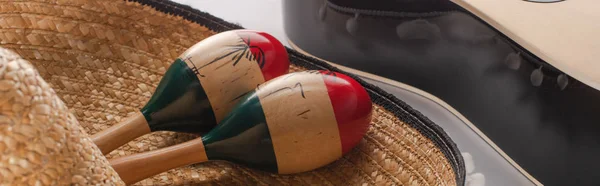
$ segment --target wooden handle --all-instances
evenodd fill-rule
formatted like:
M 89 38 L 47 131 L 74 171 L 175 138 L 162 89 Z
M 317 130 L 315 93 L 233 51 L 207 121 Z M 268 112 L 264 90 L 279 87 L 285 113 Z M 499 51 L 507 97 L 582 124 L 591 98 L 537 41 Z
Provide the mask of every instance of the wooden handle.
M 98 147 L 102 152 L 103 154 L 107 154 L 119 147 L 138 137 L 151 132 L 147 122 L 141 112 L 139 112 L 134 115 L 119 123 L 107 129 L 95 134 L 91 137 L 93 141 Z
M 110 160 L 109 161 L 111 165 L 125 183 L 129 185 L 140 181 L 146 178 L 177 167 L 208 161 L 208 159 L 205 152 L 203 143 L 201 137 L 193 140 L 177 145 L 157 150 L 118 158 Z

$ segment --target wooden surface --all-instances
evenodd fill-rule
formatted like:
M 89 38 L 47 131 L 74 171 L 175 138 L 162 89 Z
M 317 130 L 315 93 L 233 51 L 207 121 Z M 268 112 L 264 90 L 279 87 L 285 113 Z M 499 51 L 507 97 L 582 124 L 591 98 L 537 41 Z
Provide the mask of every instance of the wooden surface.
M 225 57 L 213 62 L 216 59 L 224 55 L 233 52 L 231 46 L 243 43 L 240 37 L 233 31 L 228 31 L 205 39 L 190 48 L 180 56 L 192 70 L 197 69 L 197 76 L 201 83 L 202 87 L 206 93 L 215 114 L 216 121 L 219 122 L 224 118 L 237 102 L 232 100 L 249 91 L 254 89 L 258 84 L 264 83 L 265 80 L 263 76 L 259 65 L 254 61 L 249 60 L 249 58 L 242 56 L 245 54 L 234 53 L 229 56 Z M 235 56 L 240 58 L 236 64 L 232 57 Z
M 278 171 L 282 174 L 294 173 L 307 171 L 327 164 L 341 157 L 342 153 L 342 147 L 338 127 L 332 106 L 328 95 L 327 88 L 320 73 L 314 73 L 299 72 L 291 74 L 284 75 L 258 87 L 257 91 L 265 116 L 277 161 Z
M 187 142 L 173 146 L 143 153 L 131 155 L 131 156 L 120 157 L 109 161 L 111 165 L 119 175 L 122 180 L 127 184 L 133 184 L 146 178 L 174 168 L 192 164 L 204 162 L 208 160 L 204 148 L 201 137 Z
M 553 3 L 537 3 L 520 0 L 451 0 L 473 13 L 546 62 L 578 80 L 596 89 L 600 89 L 600 53 L 600 10 L 600 0 L 569 0 Z
M 151 132 L 151 131 L 142 113 L 138 112 L 134 115 L 130 116 L 123 121 L 109 128 L 95 134 L 91 137 L 92 141 L 96 144 L 103 154 L 106 154 L 136 138 Z

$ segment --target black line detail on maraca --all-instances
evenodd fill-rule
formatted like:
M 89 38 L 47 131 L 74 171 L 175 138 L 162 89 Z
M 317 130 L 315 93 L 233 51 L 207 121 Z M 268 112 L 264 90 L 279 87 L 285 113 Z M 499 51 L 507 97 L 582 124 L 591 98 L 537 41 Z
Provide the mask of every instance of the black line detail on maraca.
M 161 131 L 166 130 L 170 131 L 196 133 L 206 133 L 212 126 L 216 125 L 216 119 L 207 95 L 200 83 L 193 66 L 189 66 L 192 62 L 183 60 L 192 60 L 188 57 L 184 58 L 177 58 L 164 75 L 151 98 L 144 107 L 140 110 L 148 123 L 151 131 Z
M 301 95 L 304 99 L 307 97 L 305 97 L 303 88 L 302 83 L 298 82 L 292 87 L 284 87 L 276 90 L 272 92 L 271 92 L 265 96 L 263 97 L 266 98 L 272 95 L 284 90 L 288 90 L 293 91 L 295 88 L 300 87 L 299 89 L 301 93 Z
M 191 64 L 193 67 L 191 69 L 193 73 L 198 75 L 202 77 L 206 77 L 205 76 L 199 73 L 199 70 L 195 65 L 191 59 L 191 56 L 187 57 L 182 61 L 188 61 L 190 65 Z
M 248 92 L 247 92 L 240 95 L 231 100 L 230 102 L 233 102 L 243 97 L 249 93 L 252 92 L 252 91 Z
M 240 95 L 231 100 L 230 102 L 233 102 L 243 97 L 248 94 L 254 92 L 252 91 L 244 93 L 243 93 Z M 255 91 L 256 89 L 256 91 L 259 90 L 260 84 L 257 84 L 256 87 Z
M 304 71 L 299 73 L 294 73 L 290 74 L 282 79 L 287 79 L 297 74 L 307 73 L 310 74 L 320 74 L 336 77 L 336 81 L 337 79 L 337 74 L 331 71 L 324 71 L 322 74 L 321 71 L 317 70 L 306 70 L 308 71 Z
M 460 154 L 457 146 L 442 129 L 403 101 L 379 88 L 374 85 L 368 83 L 357 76 L 340 70 L 323 61 L 307 56 L 292 49 L 286 48 L 290 55 L 290 60 L 292 64 L 309 69 L 328 69 L 344 73 L 354 78 L 367 88 L 375 103 L 392 112 L 395 117 L 407 120 L 407 124 L 417 129 L 429 139 L 433 141 L 436 147 L 439 148 L 450 163 L 452 168 L 456 173 L 455 178 L 457 183 L 464 184 L 465 174 L 464 163 Z M 194 22 L 203 25 L 212 30 L 220 32 L 235 29 L 244 29 L 239 25 L 228 22 L 207 13 L 200 11 L 189 6 L 185 6 L 171 1 L 149 0 L 131 0 L 154 8 L 159 11 L 183 17 L 186 20 Z
M 194 63 L 194 61 L 192 61 L 192 56 L 187 56 L 189 57 L 183 58 L 184 63 L 185 62 L 187 62 L 192 65 L 192 68 L 189 69 L 195 74 L 201 76 L 199 77 L 203 77 L 205 76 L 199 73 L 201 72 L 197 70 L 199 70 Z
M 256 61 L 262 69 L 265 64 L 266 60 L 263 49 L 259 47 L 251 45 L 249 36 L 245 42 L 242 38 L 239 39 L 241 43 L 235 45 L 231 45 L 225 46 L 225 51 L 229 50 L 233 50 L 221 56 L 217 57 L 211 61 L 199 67 L 201 69 L 214 63 L 222 59 L 233 55 L 230 61 L 224 63 L 215 69 L 218 69 L 229 63 L 233 61 L 233 66 L 237 65 L 241 59 L 243 57 L 251 61 Z M 257 49 L 258 51 L 252 54 L 252 49 Z
M 309 74 L 320 74 L 322 73 L 318 70 L 308 70 L 306 71 L 305 71 L 297 73 L 292 73 L 283 78 L 284 80 L 294 76 L 298 74 L 308 73 Z M 330 71 L 326 71 L 322 74 L 326 75 L 330 75 L 336 77 L 338 76 L 334 73 Z
M 305 114 L 311 111 L 309 108 L 308 110 L 306 110 L 298 114 L 297 115 L 297 116 L 301 116 L 301 118 L 306 119 L 308 119 L 308 117 L 303 114 Z
M 283 78 L 283 80 L 285 80 L 298 74 L 300 73 L 293 73 L 291 74 L 290 74 Z

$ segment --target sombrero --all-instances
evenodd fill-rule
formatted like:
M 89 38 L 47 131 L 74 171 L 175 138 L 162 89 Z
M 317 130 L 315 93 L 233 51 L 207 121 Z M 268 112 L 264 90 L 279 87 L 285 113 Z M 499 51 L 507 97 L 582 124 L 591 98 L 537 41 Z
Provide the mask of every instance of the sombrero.
M 123 184 L 108 163 L 107 159 L 165 147 L 193 139 L 196 135 L 168 132 L 159 132 L 143 136 L 112 152 L 105 157 L 90 140 L 89 136 L 116 123 L 131 113 L 137 111 L 149 98 L 169 64 L 182 52 L 195 43 L 217 33 L 241 27 L 186 6 L 167 1 L 152 0 L 136 1 L 95 1 L 57 0 L 53 1 L 12 1 L 0 5 L 0 68 L 0 141 L 0 183 L 12 185 L 86 185 Z M 417 111 L 386 92 L 324 62 L 288 49 L 292 71 L 312 69 L 324 69 L 345 73 L 357 79 L 368 91 L 373 101 L 374 115 L 370 130 L 357 147 L 338 161 L 317 170 L 291 175 L 276 175 L 225 162 L 212 162 L 178 168 L 139 182 L 138 185 L 194 185 L 199 184 L 222 185 L 309 185 L 313 184 L 340 185 L 462 185 L 465 180 L 464 164 L 458 148 L 443 130 Z

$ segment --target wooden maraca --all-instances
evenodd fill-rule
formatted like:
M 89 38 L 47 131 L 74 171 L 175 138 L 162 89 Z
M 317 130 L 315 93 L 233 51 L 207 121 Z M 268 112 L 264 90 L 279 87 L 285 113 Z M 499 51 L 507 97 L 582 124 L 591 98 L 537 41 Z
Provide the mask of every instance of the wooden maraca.
M 267 33 L 248 30 L 234 30 L 217 34 L 203 40 L 190 48 L 174 61 L 164 75 L 151 98 L 143 108 L 138 113 L 111 127 L 92 136 L 92 140 L 101 150 L 105 154 L 140 136 L 155 131 L 170 131 L 196 133 L 202 134 L 209 131 L 220 121 L 221 121 L 242 96 L 264 82 L 288 72 L 289 62 L 286 50 L 279 41 Z
M 227 117 L 212 130 L 201 138 L 158 150 L 112 159 L 110 163 L 125 183 L 132 184 L 146 178 L 177 167 L 213 160 L 224 160 L 275 173 L 286 174 L 308 171 L 321 167 L 332 162 L 351 150 L 362 138 L 366 132 L 370 123 L 372 107 L 370 98 L 364 88 L 354 80 L 346 75 L 325 71 L 308 71 L 285 75 L 269 81 L 244 96 Z

